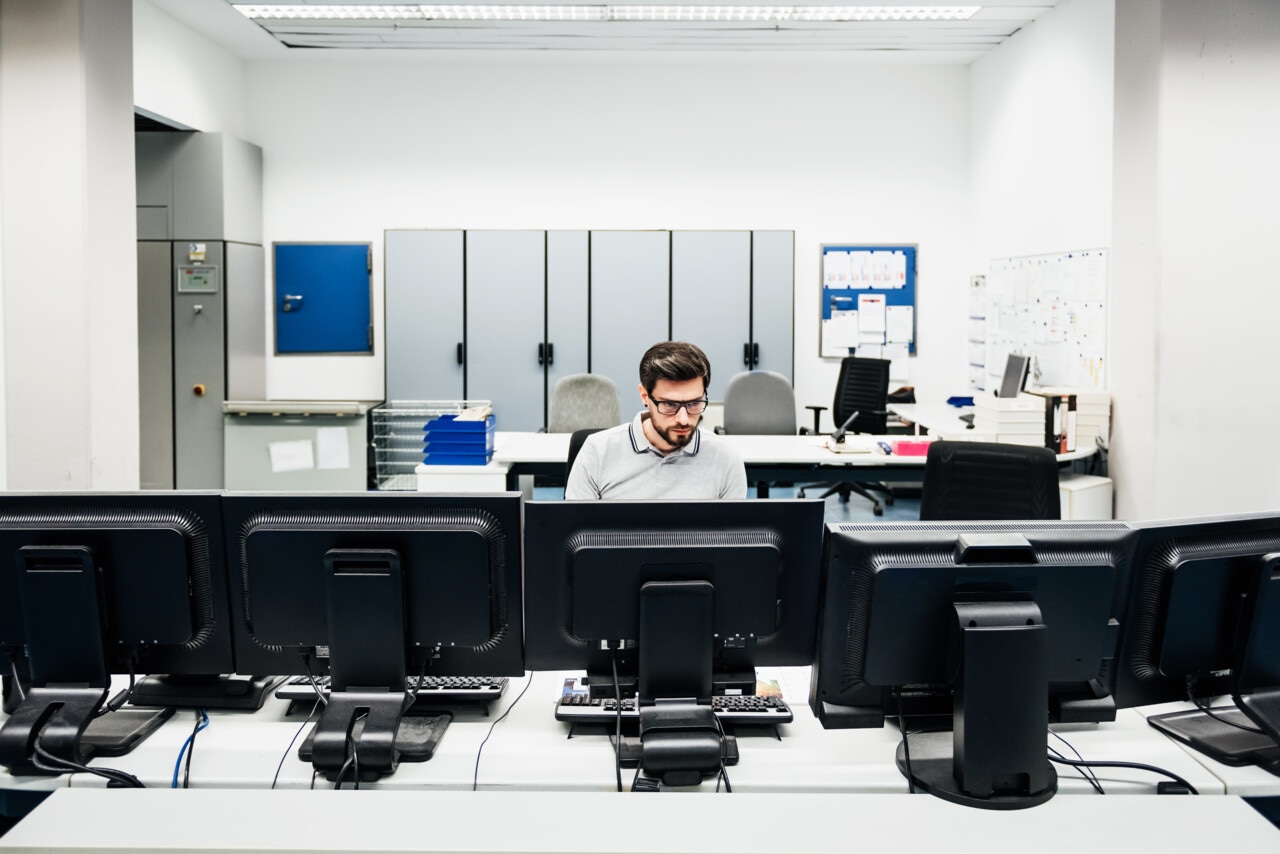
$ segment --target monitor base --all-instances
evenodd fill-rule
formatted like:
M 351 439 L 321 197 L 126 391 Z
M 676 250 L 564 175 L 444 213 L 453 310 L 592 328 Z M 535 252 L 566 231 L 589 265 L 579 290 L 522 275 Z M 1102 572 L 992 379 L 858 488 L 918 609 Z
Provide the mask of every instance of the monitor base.
M 1048 769 L 1049 784 L 1044 790 L 1023 795 L 994 795 L 987 797 L 976 796 L 963 790 L 954 775 L 953 735 L 951 731 L 914 734 L 910 736 L 911 774 L 906 769 L 904 746 L 900 743 L 897 749 L 896 760 L 899 770 L 913 781 L 916 787 L 941 799 L 962 805 L 986 809 L 1001 810 L 1022 809 L 1039 805 L 1051 799 L 1057 791 L 1057 774 L 1051 765 Z

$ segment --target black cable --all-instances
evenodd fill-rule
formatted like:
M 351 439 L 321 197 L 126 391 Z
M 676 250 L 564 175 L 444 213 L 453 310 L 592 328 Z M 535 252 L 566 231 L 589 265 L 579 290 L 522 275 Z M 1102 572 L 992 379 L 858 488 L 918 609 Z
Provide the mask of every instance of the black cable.
M 1089 783 L 1092 788 L 1100 794 L 1105 794 L 1100 783 L 1092 772 L 1085 768 L 1081 768 L 1077 767 L 1076 770 L 1085 781 Z M 1065 758 L 1063 754 L 1049 746 L 1048 751 L 1051 761 L 1055 758 Z
M 406 688 L 405 693 L 405 698 L 401 708 L 401 714 L 402 716 L 410 710 L 414 704 L 424 681 L 430 655 L 430 652 L 424 655 L 421 666 L 418 673 L 417 680 L 412 689 Z
M 902 708 L 903 702 L 900 690 L 896 686 L 893 693 L 897 701 L 897 714 L 902 740 L 904 756 L 904 771 L 908 782 L 910 795 L 916 793 L 910 755 L 908 735 Z
M 302 658 L 307 679 L 315 692 L 321 703 L 327 706 L 328 700 L 318 682 L 310 667 L 310 653 L 303 652 Z
M 299 736 L 305 728 L 311 721 L 322 704 L 317 700 L 313 705 L 311 712 L 297 730 L 283 754 L 278 765 L 270 788 L 274 789 L 277 783 L 284 763 L 292 751 L 293 747 Z
M 200 731 L 208 725 L 209 721 L 209 717 L 207 713 L 204 709 L 198 709 L 195 713 L 195 723 L 191 734 L 188 739 L 184 767 L 184 771 L 182 788 L 189 788 L 189 778 L 192 755 L 194 752 L 196 737 Z
M 1142 763 L 1114 761 L 1076 760 L 1050 757 L 1050 761 L 1071 766 L 1085 766 L 1091 768 L 1103 767 L 1126 768 L 1148 771 L 1171 779 L 1183 786 L 1192 794 L 1199 794 L 1195 787 L 1186 780 L 1170 771 Z
M 129 677 L 129 682 L 127 687 L 119 692 L 95 711 L 93 718 L 100 717 L 108 713 L 116 711 L 123 707 L 131 697 L 136 683 L 135 653 L 131 652 L 128 657 Z
M 11 677 L 20 702 L 25 701 L 26 695 L 23 689 L 17 666 L 17 656 L 11 652 L 9 655 Z
M 616 707 L 615 726 L 615 742 L 614 746 L 615 758 L 615 768 L 617 791 L 622 792 L 621 766 L 622 714 L 622 700 L 615 649 L 611 649 L 611 660 Z
M 473 781 L 473 791 L 478 789 L 478 770 L 482 753 L 485 746 L 497 724 L 506 718 L 524 696 L 532 682 L 533 672 L 531 671 L 528 676 L 525 686 L 504 712 L 495 720 L 491 724 L 482 742 L 477 751 Z
M 33 747 L 32 763 L 37 769 L 52 773 L 76 772 L 93 774 L 126 787 L 137 788 L 145 788 L 144 784 L 135 776 L 116 769 L 91 767 L 58 757 L 50 753 L 42 747 L 37 739 Z
M 719 772 L 717 778 L 716 792 L 718 793 L 720 789 L 720 780 L 723 779 L 726 793 L 732 793 L 732 789 L 728 775 L 725 760 L 726 745 L 727 737 L 722 722 L 717 715 L 716 717 L 713 710 L 713 717 L 719 734 L 720 746 L 720 755 Z
M 1105 794 L 1100 782 L 1095 774 L 1090 769 L 1077 769 L 1099 794 Z M 1083 757 L 1074 746 L 1058 733 L 1050 729 L 1049 733 L 1063 743 L 1079 759 L 1083 761 Z M 1064 755 L 1050 748 L 1051 752 L 1060 757 Z

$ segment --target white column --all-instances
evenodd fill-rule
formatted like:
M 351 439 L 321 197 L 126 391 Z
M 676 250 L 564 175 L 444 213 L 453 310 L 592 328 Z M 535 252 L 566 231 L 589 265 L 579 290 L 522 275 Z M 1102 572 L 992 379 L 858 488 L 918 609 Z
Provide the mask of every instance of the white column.
M 133 142 L 132 7 L 130 0 L 0 0 L 0 267 L 0 293 L 2 297 L 4 422 L 0 430 L 5 482 L 7 489 L 135 489 L 138 485 L 138 380 L 135 189 Z

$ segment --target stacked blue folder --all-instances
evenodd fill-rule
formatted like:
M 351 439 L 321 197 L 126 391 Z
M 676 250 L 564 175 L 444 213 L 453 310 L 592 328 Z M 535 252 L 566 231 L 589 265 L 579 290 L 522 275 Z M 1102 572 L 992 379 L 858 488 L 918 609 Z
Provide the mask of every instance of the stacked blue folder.
M 457 414 L 446 414 L 427 422 L 424 427 L 424 465 L 485 465 L 491 460 L 494 448 L 495 420 L 493 414 L 482 420 L 458 420 Z

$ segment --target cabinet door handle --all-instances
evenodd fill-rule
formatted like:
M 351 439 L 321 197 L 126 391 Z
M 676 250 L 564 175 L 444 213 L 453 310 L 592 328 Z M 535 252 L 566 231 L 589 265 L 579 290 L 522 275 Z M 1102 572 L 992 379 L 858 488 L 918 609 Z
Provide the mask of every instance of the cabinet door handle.
M 549 342 L 546 346 L 546 364 L 549 366 L 553 364 L 554 360 L 554 344 Z
M 752 343 L 752 348 L 751 367 L 756 367 L 759 363 L 759 343 Z
M 538 365 L 542 366 L 546 364 L 545 359 L 545 344 L 539 342 L 538 347 L 538 358 L 537 356 Z
M 456 357 L 458 365 L 463 365 L 465 361 L 464 343 L 460 342 L 457 344 Z
M 747 367 L 751 367 L 751 347 L 750 343 L 744 343 L 744 363 Z

